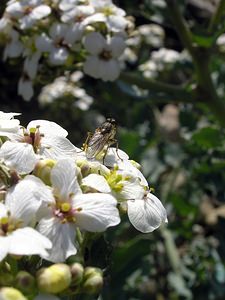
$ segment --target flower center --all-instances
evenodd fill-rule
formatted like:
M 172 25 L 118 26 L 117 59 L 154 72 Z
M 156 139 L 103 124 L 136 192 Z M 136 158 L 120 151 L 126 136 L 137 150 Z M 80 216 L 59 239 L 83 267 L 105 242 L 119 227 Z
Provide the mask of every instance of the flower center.
M 112 7 L 108 6 L 107 8 L 107 6 L 103 8 L 102 7 L 101 11 L 105 16 L 109 16 L 114 14 L 114 11 Z
M 83 209 L 81 208 L 76 208 L 76 209 L 72 207 L 70 203 L 66 202 L 57 201 L 56 204 L 56 205 L 53 210 L 54 211 L 54 215 L 58 218 L 59 218 L 62 224 L 67 223 L 75 223 L 76 221 L 75 213 L 80 211 Z
M 111 189 L 115 192 L 120 192 L 123 188 L 124 185 L 123 184 L 121 181 L 123 180 L 123 177 L 120 173 L 119 175 L 116 168 L 112 170 L 111 169 L 110 174 L 106 175 L 106 179 Z
M 99 55 L 100 59 L 106 60 L 106 61 L 111 59 L 112 58 L 112 54 L 111 51 L 105 50 L 103 50 Z
M 36 128 L 30 128 L 28 133 L 26 130 L 24 133 L 24 142 L 27 143 L 31 144 L 33 147 L 36 154 L 40 145 L 41 139 L 44 135 L 40 133 L 40 129 L 39 131 L 40 126 L 36 126 Z
M 33 8 L 34 7 L 26 6 L 24 9 L 24 15 L 28 15 L 32 12 Z
M 0 218 L 0 236 L 6 236 L 15 230 L 21 227 L 22 223 L 23 223 L 22 220 L 15 220 L 11 218 L 10 217 L 10 213 L 8 212 L 7 216 Z

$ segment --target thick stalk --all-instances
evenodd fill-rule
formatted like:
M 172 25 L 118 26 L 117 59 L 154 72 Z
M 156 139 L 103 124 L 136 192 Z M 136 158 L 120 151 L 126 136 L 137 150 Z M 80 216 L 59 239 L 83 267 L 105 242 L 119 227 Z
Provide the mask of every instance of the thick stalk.
M 142 76 L 135 74 L 125 72 L 127 73 L 121 73 L 120 79 L 127 83 L 136 85 L 141 88 L 147 90 L 151 92 L 152 91 L 159 93 L 164 94 L 167 96 L 167 101 L 179 103 L 177 102 L 185 103 L 183 102 L 189 103 L 193 102 L 193 98 L 191 92 L 186 91 L 185 88 L 170 84 L 160 82 L 155 80 L 149 79 L 147 79 Z
M 215 115 L 222 126 L 225 126 L 225 101 L 222 101 L 218 96 L 211 77 L 210 70 L 210 53 L 211 49 L 204 49 L 198 46 L 193 45 L 192 40 L 192 36 L 186 22 L 182 16 L 176 1 L 174 0 L 166 0 L 167 6 L 171 17 L 181 41 L 188 50 L 192 58 L 194 66 L 196 70 L 197 80 L 197 89 L 196 87 L 197 95 L 196 93 L 197 99 L 195 99 L 199 102 L 205 103 L 213 114 Z

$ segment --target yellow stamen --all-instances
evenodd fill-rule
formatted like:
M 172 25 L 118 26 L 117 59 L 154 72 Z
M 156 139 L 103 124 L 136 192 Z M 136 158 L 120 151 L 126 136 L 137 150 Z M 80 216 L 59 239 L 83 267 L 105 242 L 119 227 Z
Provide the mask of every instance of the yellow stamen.
M 67 212 L 71 209 L 71 205 L 70 204 L 65 202 L 66 203 L 62 203 L 61 206 L 61 211 L 63 212 Z

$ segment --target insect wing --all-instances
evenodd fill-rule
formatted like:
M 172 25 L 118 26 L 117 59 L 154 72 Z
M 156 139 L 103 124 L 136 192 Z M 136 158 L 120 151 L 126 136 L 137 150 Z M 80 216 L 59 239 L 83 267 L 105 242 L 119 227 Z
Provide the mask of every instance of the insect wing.
M 88 159 L 93 158 L 100 153 L 103 149 L 107 141 L 107 140 L 104 135 L 100 132 L 95 132 L 94 134 L 88 143 L 88 145 L 86 155 Z

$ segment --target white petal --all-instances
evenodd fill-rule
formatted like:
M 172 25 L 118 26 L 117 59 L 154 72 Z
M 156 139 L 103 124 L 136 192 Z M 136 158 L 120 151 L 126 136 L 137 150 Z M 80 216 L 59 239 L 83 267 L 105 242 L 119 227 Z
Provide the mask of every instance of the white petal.
M 20 78 L 18 85 L 18 94 L 22 96 L 25 99 L 23 100 L 29 101 L 32 97 L 34 95 L 33 84 L 32 86 L 32 81 L 28 79 Z
M 21 18 L 20 19 L 20 29 L 24 30 L 25 29 L 31 28 L 34 24 L 36 20 L 32 17 L 32 14 L 27 14 L 29 15 L 25 15 Z
M 121 56 L 126 47 L 126 46 L 125 42 L 123 38 L 118 36 L 114 36 L 114 38 L 113 36 L 110 42 L 110 48 L 112 52 L 113 57 L 117 58 L 117 57 Z
M 52 217 L 52 218 L 47 219 L 43 219 L 39 222 L 38 226 L 38 230 L 44 235 L 50 239 L 52 243 L 52 248 L 48 255 L 45 256 L 45 259 L 56 263 L 57 262 L 63 262 L 70 256 L 76 254 L 77 251 L 74 245 L 75 237 L 75 228 L 74 224 L 71 224 L 67 223 L 63 224 L 57 219 Z
M 35 155 L 32 145 L 25 143 L 20 143 L 8 141 L 7 141 L 1 146 L 0 151 L 0 158 L 4 159 L 5 163 L 11 168 L 13 168 L 20 173 L 24 174 L 29 173 L 33 170 L 38 159 Z
M 91 53 L 92 55 L 96 55 L 100 53 L 106 45 L 106 41 L 104 37 L 98 32 L 94 32 L 87 34 L 84 41 L 84 45 L 87 51 Z
M 107 24 L 110 30 L 115 32 L 119 32 L 124 30 L 128 23 L 128 21 L 122 16 L 114 15 L 110 15 L 107 19 Z
M 119 194 L 122 200 L 123 199 L 130 200 L 141 199 L 143 198 L 145 193 L 145 189 L 140 183 L 139 179 L 134 177 L 133 177 L 128 180 L 123 182 L 124 185 L 121 192 Z M 129 173 L 127 173 L 127 177 L 128 175 L 129 177 Z M 125 175 L 126 177 L 126 174 L 124 174 Z
M 41 19 L 47 16 L 51 13 L 51 8 L 49 6 L 45 5 L 39 5 L 39 6 L 34 8 L 31 13 L 33 19 L 37 20 Z
M 38 65 L 39 60 L 41 56 L 40 52 L 35 52 L 31 57 L 27 57 L 25 60 L 24 65 L 24 69 L 25 73 L 30 77 L 28 78 L 34 79 L 36 77 Z
M 7 208 L 4 204 L 0 202 L 0 218 L 7 216 L 8 209 Z
M 53 201 L 53 197 L 51 192 L 47 186 L 45 186 L 43 182 L 38 178 L 32 175 L 27 176 L 17 184 L 13 188 L 9 190 L 6 196 L 6 206 L 10 211 L 12 216 L 17 219 L 21 219 L 25 222 L 23 224 L 27 225 L 31 221 L 33 220 L 37 211 L 40 207 L 43 201 L 48 202 L 51 200 Z
M 8 236 L 4 237 L 1 237 L 0 235 L 0 261 L 1 261 L 6 257 L 9 252 L 10 239 L 8 239 Z
M 128 209 L 128 216 L 130 221 L 135 228 L 140 231 L 144 233 L 152 232 L 153 231 L 160 226 L 162 222 L 167 222 L 166 210 L 165 209 L 160 201 L 157 197 L 150 193 L 149 193 L 147 197 L 148 198 L 133 201 L 131 200 L 127 201 Z
M 111 191 L 111 190 L 106 180 L 103 176 L 96 174 L 91 174 L 84 178 L 83 177 L 82 184 L 83 186 L 87 186 L 92 188 L 96 190 L 97 191 L 104 193 L 110 193 Z
M 51 181 L 54 189 L 57 195 L 60 195 L 60 200 L 68 200 L 68 199 L 71 195 L 72 194 L 77 194 L 81 193 L 81 190 L 77 180 L 77 174 L 78 172 L 74 161 L 70 159 L 62 159 L 57 162 L 57 163 L 53 168 L 51 174 Z
M 3 58 L 5 61 L 8 57 L 12 58 L 19 57 L 22 53 L 24 48 L 22 43 L 19 41 L 12 41 L 11 43 L 7 44 L 4 51 Z
M 40 155 L 43 157 L 47 158 L 56 159 L 68 157 L 75 159 L 76 157 L 76 147 L 67 139 L 63 137 L 59 136 L 53 136 L 51 137 L 43 137 L 41 141 L 42 143 L 42 147 L 40 150 Z
M 59 125 L 56 123 L 51 121 L 43 120 L 34 120 L 30 122 L 27 127 L 29 131 L 30 128 L 35 128 L 38 126 L 40 129 L 41 134 L 43 134 L 46 136 L 52 136 L 50 135 L 66 137 L 68 134 L 68 132 Z
M 88 56 L 83 66 L 83 69 L 85 73 L 97 79 L 101 77 L 101 75 L 99 67 L 100 63 L 100 59 L 96 56 Z
M 111 59 L 108 61 L 101 60 L 100 63 L 100 67 L 99 65 L 100 70 L 101 78 L 103 81 L 113 81 L 117 79 L 119 77 L 120 73 L 120 69 L 119 62 L 115 59 Z
M 65 48 L 61 47 L 62 48 L 53 48 L 49 56 L 49 60 L 51 64 L 56 65 L 60 65 L 64 64 L 67 59 L 69 54 L 67 50 Z
M 47 255 L 47 253 L 46 249 L 50 249 L 52 246 L 52 244 L 49 239 L 42 235 L 37 231 L 30 227 L 26 227 L 24 228 L 18 229 L 13 232 L 8 236 L 10 239 L 9 252 L 10 254 L 21 255 L 33 255 L 35 254 L 43 256 Z
M 22 3 L 16 2 L 14 3 L 10 4 L 12 5 L 7 6 L 6 11 L 8 13 L 12 16 L 16 18 L 19 18 L 23 16 L 23 8 L 21 4 Z
M 65 36 L 68 29 L 68 26 L 66 24 L 54 23 L 51 27 L 49 31 L 50 36 L 56 41 L 62 38 L 64 38 L 64 36 Z
M 51 50 L 52 48 L 52 40 L 44 33 L 43 33 L 35 39 L 35 45 L 37 48 L 39 50 L 43 52 L 47 52 Z
M 69 10 L 75 7 L 78 2 L 78 0 L 61 0 L 59 6 L 60 9 L 64 11 Z
M 78 210 L 75 215 L 76 219 L 76 224 L 83 229 L 92 232 L 100 232 L 106 230 L 109 226 L 113 226 L 117 225 L 120 221 L 119 213 L 116 207 L 117 203 L 114 197 L 108 194 L 98 193 L 89 193 L 76 196 L 75 195 L 73 207 Z

